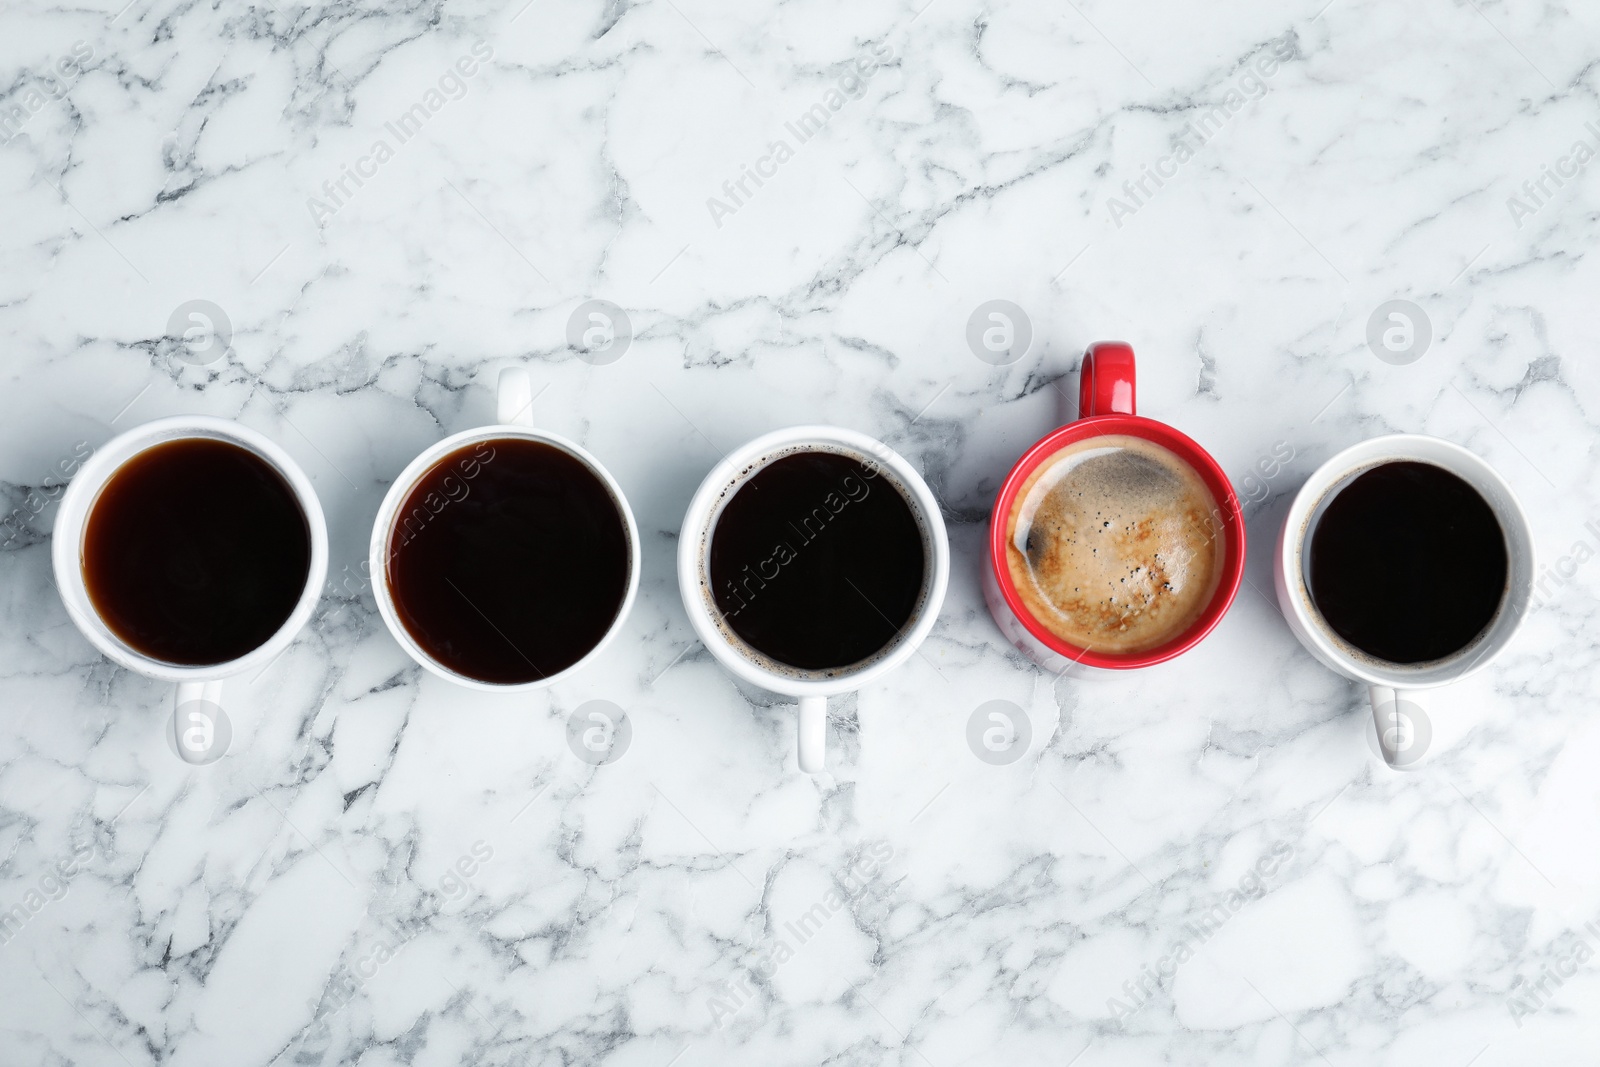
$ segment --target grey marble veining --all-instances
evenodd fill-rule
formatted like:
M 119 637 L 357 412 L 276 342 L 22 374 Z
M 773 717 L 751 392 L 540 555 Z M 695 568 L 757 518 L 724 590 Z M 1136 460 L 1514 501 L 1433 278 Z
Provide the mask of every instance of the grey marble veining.
M 1597 13 L 1578 4 L 1045 4 L 569 3 L 373 5 L 115 0 L 96 8 L 37 0 L 0 13 L 0 507 L 0 1064 L 1078 1064 L 1578 1065 L 1599 1057 L 1600 729 L 1596 727 L 1597 378 Z M 313 622 L 279 661 L 226 690 L 233 745 L 217 764 L 188 767 L 165 744 L 171 688 L 110 666 L 69 623 L 48 566 L 55 499 L 82 458 L 122 429 L 176 412 L 232 417 L 273 437 L 310 473 L 330 520 L 330 586 Z M 948 601 L 922 656 L 834 707 L 828 776 L 797 773 L 792 706 L 732 681 L 693 640 L 672 562 L 683 508 L 719 454 L 768 429 L 813 420 L 876 434 L 920 468 L 945 508 L 954 560 Z M 456 690 L 412 664 L 381 626 L 361 566 L 378 501 L 408 460 L 439 437 L 492 420 L 495 375 L 513 362 L 533 370 L 538 423 L 581 442 L 624 484 L 644 536 L 644 585 L 624 632 L 589 671 L 532 697 Z M 1106 683 L 1054 678 L 1011 650 L 986 614 L 977 577 L 993 493 L 1020 451 L 1073 411 L 1078 354 L 1099 338 L 1128 339 L 1140 355 L 1140 412 L 1173 423 L 1213 451 L 1249 503 L 1248 581 L 1221 627 L 1180 660 Z M 1435 758 L 1420 772 L 1397 775 L 1378 760 L 1364 693 L 1316 665 L 1277 615 L 1266 553 L 1299 482 L 1345 444 L 1395 430 L 1438 434 L 1490 459 L 1527 506 L 1546 568 L 1540 603 L 1503 659 L 1435 702 Z M 623 706 L 634 734 L 619 760 L 593 768 L 568 749 L 567 718 L 594 698 Z M 967 748 L 968 717 L 996 698 L 1025 709 L 1033 739 L 1022 760 L 991 767 Z M 968 347 L 968 318 L 993 298 L 1024 309 L 1032 341 L 1015 362 L 994 367 Z M 567 342 L 573 312 L 595 298 L 625 308 L 634 336 L 619 360 L 591 361 Z M 1414 362 L 1385 362 L 1367 343 L 1372 313 L 1395 298 L 1421 307 L 1431 339 Z

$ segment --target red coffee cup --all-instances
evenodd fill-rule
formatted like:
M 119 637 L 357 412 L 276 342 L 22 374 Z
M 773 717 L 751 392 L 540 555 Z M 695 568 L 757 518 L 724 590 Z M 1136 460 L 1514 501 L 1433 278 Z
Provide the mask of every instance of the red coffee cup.
M 1124 342 L 1098 342 L 1091 345 L 1082 359 L 1080 387 L 1080 417 L 1044 437 L 1022 455 L 1001 485 L 992 514 L 987 567 L 984 572 L 985 599 L 997 624 L 1015 646 L 1044 667 L 1060 671 L 1072 666 L 1121 670 L 1150 666 L 1174 658 L 1199 642 L 1215 627 L 1232 604 L 1242 579 L 1247 534 L 1236 494 L 1219 464 L 1197 443 L 1171 426 L 1135 414 L 1136 371 L 1133 349 Z M 1205 483 L 1217 505 L 1213 519 L 1224 535 L 1222 570 L 1215 593 L 1201 615 L 1180 635 L 1156 647 L 1136 653 L 1104 653 L 1077 647 L 1052 633 L 1028 611 L 1013 582 L 1006 554 L 1007 525 L 1016 496 L 1035 469 L 1062 449 L 1087 439 L 1110 435 L 1136 436 L 1162 446 L 1188 464 Z

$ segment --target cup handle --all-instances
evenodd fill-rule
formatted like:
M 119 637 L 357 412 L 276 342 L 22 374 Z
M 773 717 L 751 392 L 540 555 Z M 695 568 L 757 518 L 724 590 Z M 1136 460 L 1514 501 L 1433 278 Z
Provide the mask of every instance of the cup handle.
M 1431 746 L 1431 724 L 1427 711 L 1426 691 L 1368 686 L 1379 748 L 1387 764 L 1396 770 L 1409 770 L 1419 766 Z
M 800 771 L 811 774 L 820 774 L 825 770 L 827 713 L 827 697 L 807 696 L 800 699 L 798 710 L 798 762 Z
M 216 721 L 205 705 L 219 709 L 223 685 L 221 681 L 179 682 L 175 694 L 173 719 L 174 743 L 179 756 L 186 762 L 195 765 L 211 762 L 207 759 L 216 738 Z M 202 707 L 185 708 L 198 703 Z
M 497 422 L 502 425 L 518 425 L 531 427 L 533 423 L 532 411 L 533 395 L 530 376 L 526 368 L 520 366 L 506 367 L 500 372 L 497 388 Z
M 1080 373 L 1079 418 L 1110 414 L 1135 414 L 1136 374 L 1134 351 L 1126 342 L 1104 341 L 1091 344 L 1083 356 Z

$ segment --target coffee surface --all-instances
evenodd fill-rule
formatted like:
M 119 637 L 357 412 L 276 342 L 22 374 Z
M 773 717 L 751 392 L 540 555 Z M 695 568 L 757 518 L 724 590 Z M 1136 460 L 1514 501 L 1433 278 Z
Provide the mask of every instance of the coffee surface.
M 849 455 L 826 451 L 797 451 L 770 461 L 738 487 L 719 516 L 711 536 L 708 576 L 722 623 L 753 649 L 780 665 L 804 671 L 839 669 L 869 659 L 889 645 L 912 619 L 923 592 L 927 562 L 924 536 L 908 501 L 889 476 Z
M 600 643 L 620 612 L 630 578 L 631 548 L 624 518 L 606 485 L 581 460 L 552 445 L 522 438 L 501 438 L 468 445 L 444 456 L 419 479 L 407 495 L 390 531 L 387 577 L 397 615 L 412 638 L 430 657 L 459 674 L 490 684 L 522 684 L 547 677 L 574 665 Z
M 1018 492 L 1007 521 L 1007 558 L 1013 583 L 1029 612 L 1055 636 L 1079 648 L 1102 653 L 1131 654 L 1156 648 L 1186 632 L 1207 608 L 1219 584 L 1224 545 L 1219 510 L 1205 483 L 1187 463 L 1161 445 L 1130 435 L 1107 435 L 1070 444 L 1038 465 Z
M 134 455 L 111 476 L 90 509 L 80 552 L 87 593 L 98 614 L 121 640 L 143 656 L 181 666 L 210 666 L 238 659 L 266 642 L 288 619 L 302 595 L 310 567 L 311 545 L 309 526 L 291 486 L 270 463 L 243 446 L 212 438 L 187 438 L 159 444 Z
M 1505 537 L 1490 505 L 1473 487 L 1452 472 L 1428 463 L 1408 461 L 1382 464 L 1360 474 L 1331 499 L 1312 532 L 1309 547 L 1308 585 L 1314 604 L 1330 627 L 1350 644 L 1376 658 L 1399 664 L 1413 664 L 1446 658 L 1468 646 L 1492 621 L 1507 591 L 1508 558 Z

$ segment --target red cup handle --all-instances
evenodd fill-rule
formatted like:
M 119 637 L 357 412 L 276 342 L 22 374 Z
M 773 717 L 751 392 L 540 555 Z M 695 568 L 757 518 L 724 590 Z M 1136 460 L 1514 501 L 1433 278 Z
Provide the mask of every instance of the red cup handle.
M 1110 414 L 1135 414 L 1136 373 L 1134 352 L 1128 343 L 1107 341 L 1092 343 L 1083 357 L 1080 374 L 1079 417 L 1087 417 Z

